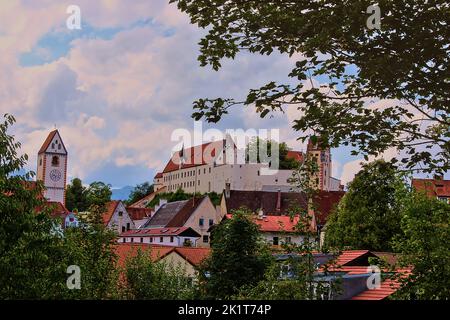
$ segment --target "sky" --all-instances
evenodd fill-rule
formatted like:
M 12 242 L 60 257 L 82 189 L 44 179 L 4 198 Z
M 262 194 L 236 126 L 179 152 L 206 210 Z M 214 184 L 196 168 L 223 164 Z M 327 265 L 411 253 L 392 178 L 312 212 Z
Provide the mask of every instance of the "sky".
M 17 121 L 12 130 L 17 140 L 22 143 L 22 153 L 28 154 L 29 162 L 26 169 L 36 171 L 36 153 L 50 131 L 57 127 L 69 152 L 68 178 L 80 177 L 85 184 L 98 180 L 120 187 L 152 180 L 155 173 L 163 169 L 177 143 L 170 138 L 175 129 L 194 130 L 194 123 L 191 118 L 193 101 L 199 98 L 233 97 L 242 100 L 249 88 L 256 88 L 272 80 L 286 82 L 298 56 L 289 57 L 276 54 L 267 57 L 245 53 L 239 54 L 235 60 L 225 60 L 221 69 L 217 72 L 208 67 L 200 67 L 197 57 L 199 53 L 198 42 L 205 32 L 189 22 L 189 18 L 166 0 L 98 0 L 76 0 L 81 12 L 81 30 L 69 30 L 65 24 L 70 15 L 65 10 L 76 1 L 46 0 L 0 0 L 0 112 L 13 114 Z M 290 109 L 269 119 L 261 119 L 251 107 L 235 109 L 217 125 L 202 123 L 203 129 L 280 129 L 280 139 L 296 150 L 306 150 L 297 139 L 299 135 L 292 128 L 292 121 L 299 116 L 297 109 Z M 348 183 L 359 169 L 362 157 L 351 156 L 349 148 L 340 147 L 332 150 L 334 176 Z

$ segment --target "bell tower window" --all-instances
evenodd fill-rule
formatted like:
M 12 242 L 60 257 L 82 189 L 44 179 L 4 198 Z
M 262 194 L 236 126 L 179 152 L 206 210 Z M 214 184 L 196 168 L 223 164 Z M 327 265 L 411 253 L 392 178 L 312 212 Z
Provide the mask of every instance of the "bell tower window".
M 52 166 L 59 166 L 59 157 L 57 156 L 53 156 L 52 159 Z

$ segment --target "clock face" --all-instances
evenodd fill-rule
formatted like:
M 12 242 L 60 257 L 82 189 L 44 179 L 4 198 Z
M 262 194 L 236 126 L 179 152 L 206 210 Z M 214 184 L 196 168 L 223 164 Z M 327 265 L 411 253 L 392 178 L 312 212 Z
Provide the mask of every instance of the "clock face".
M 50 178 L 51 180 L 56 182 L 60 180 L 62 175 L 60 171 L 56 169 L 53 169 L 50 173 Z

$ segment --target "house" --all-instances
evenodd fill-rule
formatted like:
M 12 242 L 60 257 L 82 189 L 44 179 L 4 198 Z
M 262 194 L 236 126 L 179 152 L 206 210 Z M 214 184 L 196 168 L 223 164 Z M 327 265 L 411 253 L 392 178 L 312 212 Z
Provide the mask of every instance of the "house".
M 103 221 L 106 226 L 111 229 L 115 231 L 119 234 L 121 233 L 135 228 L 135 224 L 129 215 L 122 201 L 114 200 L 115 201 L 110 201 L 105 204 L 105 210 L 102 216 Z
M 222 214 L 228 214 L 235 210 L 239 209 L 243 207 L 251 211 L 252 213 L 257 214 L 262 210 L 264 216 L 283 215 L 287 216 L 292 209 L 297 209 L 309 210 L 314 217 L 316 228 L 320 231 L 326 223 L 329 215 L 344 195 L 345 191 L 319 191 L 314 197 L 312 201 L 312 206 L 308 204 L 307 195 L 303 192 L 283 192 L 279 191 L 275 192 L 265 191 L 253 191 L 231 190 L 227 189 L 222 193 L 220 208 Z
M 145 253 L 148 253 L 153 262 L 161 262 L 174 267 L 180 267 L 188 277 L 195 277 L 197 273 L 197 269 L 203 260 L 210 254 L 210 248 L 186 247 L 173 247 L 142 244 L 133 244 L 129 243 L 123 244 L 122 243 L 116 246 L 116 252 L 118 256 L 119 265 L 124 266 L 127 257 L 133 257 L 140 250 Z
M 424 192 L 427 196 L 431 198 L 435 198 L 441 200 L 450 204 L 450 180 L 446 180 L 441 176 L 435 175 L 433 179 L 426 179 L 412 178 L 412 187 L 416 190 L 420 192 Z
M 164 227 L 160 228 L 135 229 L 124 232 L 120 234 L 118 242 L 121 243 L 135 243 L 156 244 L 162 246 L 195 246 L 200 238 L 200 234 L 191 228 L 189 227 Z
M 220 222 L 223 217 L 215 208 L 208 196 L 202 196 L 180 201 L 171 202 L 169 203 L 165 200 L 161 200 L 159 205 L 155 207 L 155 212 L 141 227 L 141 229 L 164 228 L 177 228 L 186 227 L 191 228 L 197 232 L 202 239 L 197 244 L 197 246 L 209 247 L 210 238 L 209 227 Z
M 299 233 L 297 229 L 297 225 L 299 221 L 299 215 L 292 218 L 289 216 L 267 216 L 262 214 L 253 216 L 254 223 L 258 225 L 261 233 L 265 241 L 271 245 L 277 247 L 284 243 L 288 243 L 299 244 L 303 243 L 304 236 Z M 230 218 L 233 216 L 229 213 L 225 218 Z
M 294 170 L 279 169 L 276 174 L 264 174 L 264 170 L 268 168 L 268 163 L 252 163 L 244 158 L 244 150 L 238 150 L 232 138 L 227 135 L 227 139 L 210 142 L 188 148 L 183 148 L 179 151 L 174 153 L 167 163 L 163 170 L 155 175 L 154 182 L 155 190 L 165 187 L 168 192 L 173 192 L 180 188 L 189 193 L 204 193 L 211 192 L 222 193 L 227 185 L 234 190 L 243 190 L 252 191 L 270 188 L 292 188 L 290 181 Z M 331 177 L 331 158 L 330 149 L 323 150 L 309 142 L 306 156 L 302 151 L 289 151 L 286 156 L 302 163 L 307 155 L 317 160 L 319 168 L 318 178 L 319 182 L 318 189 L 328 191 L 341 189 L 340 180 Z

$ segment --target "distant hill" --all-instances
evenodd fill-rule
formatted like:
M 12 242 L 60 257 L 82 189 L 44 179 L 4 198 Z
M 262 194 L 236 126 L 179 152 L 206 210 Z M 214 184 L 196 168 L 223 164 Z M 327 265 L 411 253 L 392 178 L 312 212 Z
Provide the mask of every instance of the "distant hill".
M 135 187 L 129 186 L 125 186 L 121 188 L 113 188 L 111 189 L 112 193 L 111 199 L 114 200 L 126 200 L 128 199 L 130 194 L 134 188 Z

